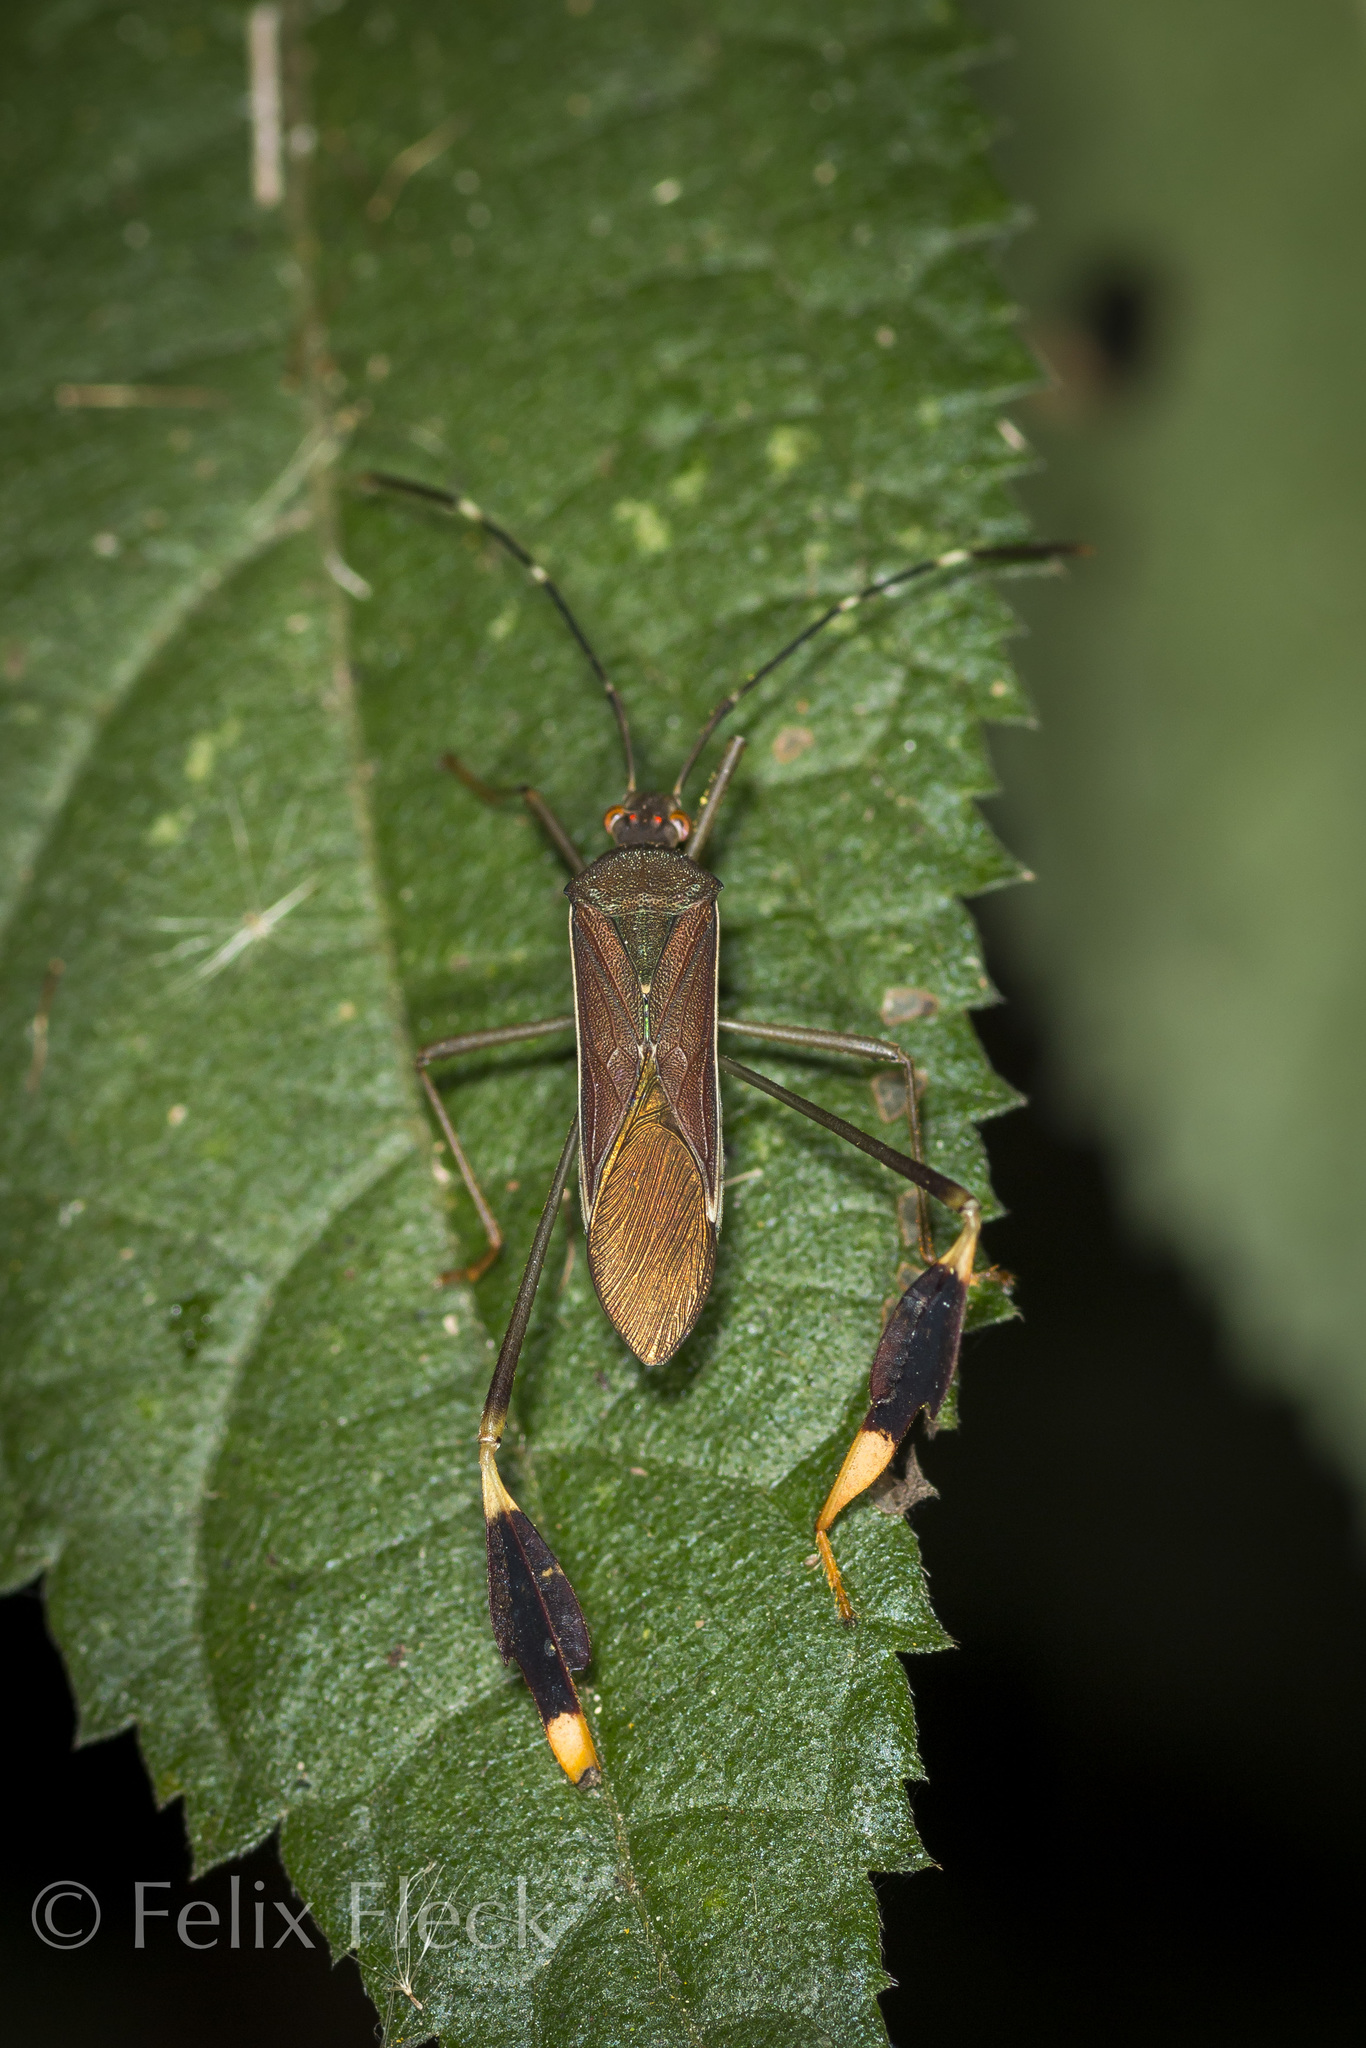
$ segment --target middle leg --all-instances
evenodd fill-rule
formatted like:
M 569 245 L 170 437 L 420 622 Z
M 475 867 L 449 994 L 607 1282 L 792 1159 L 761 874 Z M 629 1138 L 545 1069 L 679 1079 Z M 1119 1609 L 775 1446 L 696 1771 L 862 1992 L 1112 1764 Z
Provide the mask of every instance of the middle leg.
M 489 1242 L 483 1255 L 469 1266 L 441 1275 L 443 1282 L 476 1282 L 498 1257 L 504 1242 L 501 1228 L 485 1196 L 428 1070 L 434 1062 L 462 1054 L 513 1044 L 573 1029 L 575 1020 L 568 1016 L 466 1033 L 440 1040 L 420 1049 L 415 1059 L 418 1075 Z
M 914 1065 L 904 1050 L 893 1042 L 857 1035 L 789 1025 L 767 1024 L 719 1019 L 719 1028 L 762 1041 L 896 1064 L 901 1068 L 906 1094 L 906 1111 L 912 1156 L 919 1161 L 922 1152 Z M 917 1186 L 916 1206 L 918 1243 L 922 1264 L 928 1265 L 936 1257 L 924 1187 Z

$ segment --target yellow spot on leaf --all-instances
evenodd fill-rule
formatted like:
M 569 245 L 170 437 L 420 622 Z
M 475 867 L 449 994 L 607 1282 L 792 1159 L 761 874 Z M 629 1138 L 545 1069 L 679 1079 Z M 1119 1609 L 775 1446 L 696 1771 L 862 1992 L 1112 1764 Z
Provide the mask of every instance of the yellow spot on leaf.
M 785 475 L 801 463 L 815 446 L 815 436 L 808 430 L 786 425 L 775 429 L 769 438 L 766 451 L 769 463 L 778 475 Z
M 708 471 L 706 463 L 697 463 L 675 477 L 668 487 L 670 497 L 681 505 L 692 506 L 697 502 L 705 487 Z
M 662 553 L 669 548 L 671 541 L 670 527 L 649 501 L 622 500 L 614 508 L 614 516 L 618 522 L 630 526 L 635 544 L 640 553 L 647 555 Z
M 781 729 L 774 739 L 771 750 L 774 758 L 780 765 L 787 765 L 799 758 L 813 744 L 814 736 L 810 729 L 799 726 L 789 726 Z
M 913 987 L 889 987 L 885 992 L 880 1007 L 880 1014 L 884 1022 L 890 1025 L 938 1015 L 939 999 L 930 991 Z
M 180 842 L 193 815 L 192 808 L 187 807 L 177 811 L 163 813 L 155 819 L 145 835 L 146 844 L 153 846 L 170 846 Z
M 199 734 L 191 741 L 186 753 L 185 764 L 185 776 L 193 782 L 204 782 L 211 775 L 216 749 L 216 740 L 212 734 Z

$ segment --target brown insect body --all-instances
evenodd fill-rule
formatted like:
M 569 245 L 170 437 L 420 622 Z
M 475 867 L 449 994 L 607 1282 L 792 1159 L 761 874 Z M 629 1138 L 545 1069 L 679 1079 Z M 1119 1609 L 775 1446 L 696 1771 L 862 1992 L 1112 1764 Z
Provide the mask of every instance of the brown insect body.
M 604 1311 L 636 1356 L 649 1366 L 670 1358 L 692 1328 L 710 1290 L 721 1216 L 722 1150 L 716 1016 L 719 881 L 682 853 L 661 846 L 627 844 L 601 856 L 567 885 L 579 1057 L 580 1183 L 590 1271 Z
M 462 1033 L 425 1045 L 416 1056 L 420 1081 L 489 1242 L 482 1257 L 442 1278 L 477 1281 L 503 1247 L 502 1233 L 428 1070 L 433 1062 L 576 1030 L 579 1102 L 546 1197 L 486 1398 L 479 1431 L 491 1620 L 503 1661 L 517 1662 L 533 1695 L 553 1754 L 572 1784 L 595 1785 L 601 1774 L 595 1742 L 572 1677 L 592 1656 L 586 1618 L 554 1553 L 506 1489 L 497 1466 L 518 1361 L 577 1150 L 589 1267 L 604 1312 L 636 1357 L 649 1367 L 669 1359 L 693 1328 L 711 1289 L 721 1217 L 723 1156 L 719 1078 L 722 1071 L 822 1127 L 915 1186 L 921 1268 L 887 1320 L 870 1374 L 870 1405 L 815 1522 L 816 1549 L 843 1619 L 855 1619 L 828 1534 L 839 1514 L 884 1472 L 922 1411 L 934 1423 L 954 1374 L 981 1222 L 981 1206 L 966 1187 L 924 1162 L 920 1145 L 916 1070 L 899 1043 L 844 1030 L 717 1017 L 720 882 L 698 863 L 746 741 L 732 738 L 703 795 L 695 823 L 681 808 L 684 787 L 717 727 L 746 695 L 824 629 L 860 605 L 936 572 L 1053 560 L 1084 551 L 1069 543 L 1025 543 L 952 550 L 886 575 L 834 602 L 716 704 L 668 793 L 639 793 L 626 707 L 556 584 L 517 541 L 468 497 L 374 472 L 366 487 L 392 489 L 459 514 L 515 558 L 553 603 L 602 686 L 623 743 L 627 793 L 603 818 L 614 847 L 589 865 L 539 789 L 490 787 L 451 753 L 441 763 L 486 803 L 519 793 L 567 865 L 575 1014 Z M 901 1073 L 911 1154 L 902 1153 L 770 1077 L 718 1053 L 719 1028 L 777 1048 L 892 1064 Z M 937 1251 L 925 1196 L 943 1205 L 961 1225 L 950 1248 Z

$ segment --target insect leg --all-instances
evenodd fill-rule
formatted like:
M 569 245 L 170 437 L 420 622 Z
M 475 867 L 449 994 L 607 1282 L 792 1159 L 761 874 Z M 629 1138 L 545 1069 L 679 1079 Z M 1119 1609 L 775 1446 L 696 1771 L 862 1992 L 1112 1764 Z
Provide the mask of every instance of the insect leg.
M 892 1063 L 900 1066 L 906 1091 L 906 1109 L 912 1156 L 918 1161 L 922 1154 L 914 1067 L 908 1055 L 895 1043 L 874 1038 L 796 1026 L 753 1023 L 719 1019 L 719 1028 L 764 1041 Z M 929 1265 L 936 1256 L 924 1188 L 917 1187 L 917 1234 L 922 1263 Z
M 437 1041 L 419 1050 L 415 1061 L 420 1081 L 435 1114 L 488 1239 L 487 1251 L 469 1267 L 441 1275 L 443 1282 L 477 1281 L 496 1259 L 503 1245 L 502 1231 L 479 1184 L 465 1152 L 427 1070 L 434 1062 L 459 1055 L 528 1040 L 575 1028 L 573 1017 L 562 1017 L 467 1033 Z
M 855 1618 L 827 1533 L 840 1512 L 871 1485 L 887 1467 L 923 1407 L 933 1423 L 948 1391 L 956 1368 L 967 1296 L 981 1224 L 980 1204 L 960 1184 L 869 1136 L 851 1124 L 723 1055 L 720 1067 L 835 1133 L 934 1196 L 962 1218 L 961 1231 L 948 1251 L 931 1261 L 908 1287 L 888 1318 L 870 1370 L 870 1405 L 818 1517 L 815 1530 L 818 1551 L 842 1619 L 852 1622 Z
M 496 1460 L 507 1417 L 514 1376 L 553 1229 L 578 1144 L 577 1116 L 560 1155 L 492 1378 L 479 1429 L 480 1465 L 486 1523 L 490 1612 L 494 1635 L 505 1664 L 516 1660 L 531 1691 L 555 1757 L 574 1785 L 595 1785 L 600 1779 L 598 1759 L 570 1672 L 586 1667 L 592 1651 L 587 1626 L 572 1588 L 549 1547 L 503 1485 Z
M 441 765 L 488 804 L 495 806 L 508 796 L 518 795 L 538 821 L 572 873 L 576 875 L 583 872 L 586 864 L 570 836 L 540 791 L 528 784 L 509 789 L 488 785 L 479 778 L 451 751 L 441 755 Z

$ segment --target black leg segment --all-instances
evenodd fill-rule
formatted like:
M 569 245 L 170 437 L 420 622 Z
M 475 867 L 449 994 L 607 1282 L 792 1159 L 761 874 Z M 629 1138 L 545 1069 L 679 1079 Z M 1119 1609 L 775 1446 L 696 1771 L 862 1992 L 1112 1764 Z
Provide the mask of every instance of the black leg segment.
M 502 1483 L 496 1459 L 506 1420 L 515 1373 L 554 1226 L 578 1144 L 577 1116 L 566 1139 L 537 1229 L 489 1389 L 479 1431 L 481 1477 L 486 1524 L 489 1603 L 494 1636 L 505 1663 L 516 1661 L 536 1702 L 553 1754 L 575 1786 L 595 1785 L 601 1777 L 597 1756 L 571 1673 L 587 1666 L 591 1652 L 589 1633 L 580 1606 L 557 1559 Z

